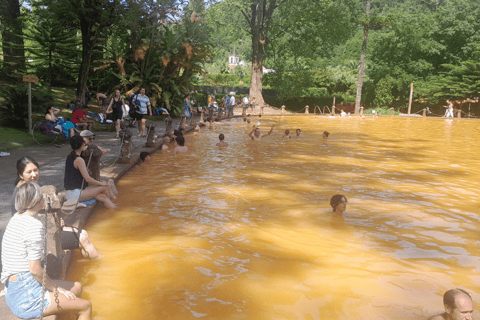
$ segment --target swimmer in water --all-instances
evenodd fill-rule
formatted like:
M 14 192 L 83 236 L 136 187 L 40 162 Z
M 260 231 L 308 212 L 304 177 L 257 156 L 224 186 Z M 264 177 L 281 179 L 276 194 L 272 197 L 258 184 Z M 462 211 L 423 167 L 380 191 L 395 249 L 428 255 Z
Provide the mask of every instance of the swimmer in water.
M 296 136 L 299 137 L 302 135 L 301 129 L 296 129 Z
M 328 137 L 330 133 L 328 131 L 324 131 L 322 136 L 324 137 L 322 138 L 328 138 Z
M 333 209 L 333 214 L 336 216 L 342 216 L 343 213 L 346 209 L 347 202 L 348 202 L 346 197 L 345 196 L 340 194 L 337 194 L 333 196 L 330 201 L 330 204 Z
M 291 138 L 290 132 L 289 129 L 286 129 L 284 134 L 282 138 Z
M 216 146 L 221 147 L 228 147 L 228 143 L 224 141 L 224 137 L 225 138 L 223 133 L 222 132 L 219 136 L 219 138 L 220 142 L 216 144 Z
M 274 126 L 275 125 L 272 125 L 271 130 L 266 134 L 262 135 L 260 132 L 260 128 L 259 128 L 256 126 L 254 126 L 252 131 L 250 132 L 249 136 L 250 136 L 252 140 L 256 141 L 260 141 L 262 137 L 268 136 L 269 135 L 273 132 Z
M 185 139 L 182 134 L 181 136 L 177 136 L 175 140 L 177 144 L 177 145 L 174 150 L 174 154 L 179 153 L 186 153 L 188 152 L 188 148 L 189 147 L 185 146 L 184 147 Z
M 166 150 L 169 149 L 168 144 L 170 142 L 170 138 L 168 136 L 163 138 L 163 143 L 161 148 L 162 150 Z

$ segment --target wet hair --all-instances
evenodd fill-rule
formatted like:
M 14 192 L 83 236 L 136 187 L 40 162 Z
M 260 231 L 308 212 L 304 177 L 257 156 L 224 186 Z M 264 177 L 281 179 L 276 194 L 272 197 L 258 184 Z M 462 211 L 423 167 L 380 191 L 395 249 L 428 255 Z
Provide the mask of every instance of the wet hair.
M 224 135 L 222 132 L 219 136 L 219 140 L 222 141 L 224 140 Z
M 301 129 L 299 128 L 295 130 L 297 131 L 295 132 L 301 132 Z
M 177 130 L 174 130 L 173 134 L 178 137 L 179 136 L 183 135 L 181 130 L 175 129 Z
M 286 129 L 285 131 L 285 135 L 289 135 L 290 133 L 289 129 Z
M 45 115 L 48 114 L 49 114 L 50 110 L 53 106 L 49 106 L 46 108 Z
M 16 169 L 17 167 L 17 177 L 15 183 L 16 186 L 20 181 L 21 180 L 20 175 L 22 175 L 24 173 L 25 169 L 28 164 L 32 163 L 38 168 L 39 168 L 39 164 L 33 158 L 28 156 L 25 156 L 17 160 Z
M 141 158 L 142 162 L 146 160 L 145 159 L 149 156 L 150 156 L 150 153 L 145 151 L 144 151 L 140 153 L 140 160 Z
M 179 146 L 184 146 L 185 141 L 185 137 L 184 139 L 183 135 L 179 135 L 181 136 L 177 136 L 176 141 Z
M 328 137 L 330 133 L 328 131 L 324 131 L 323 134 L 324 135 L 326 136 L 324 137 Z
M 457 296 L 462 294 L 468 297 L 472 300 L 471 296 L 465 290 L 458 288 L 454 288 L 456 289 L 451 289 L 445 292 L 443 299 L 444 305 L 446 305 L 450 310 L 454 310 L 456 308 L 456 304 L 455 301 Z
M 340 194 L 335 194 L 330 200 L 330 204 L 333 209 L 334 213 L 336 209 L 336 208 L 340 202 L 341 202 L 344 197 L 346 203 L 347 202 L 348 202 L 346 197 L 345 196 Z
M 33 182 L 28 182 L 21 185 L 17 190 L 15 196 L 15 210 L 21 214 L 28 210 L 32 209 L 34 207 L 40 202 L 43 197 L 40 187 L 37 183 Z

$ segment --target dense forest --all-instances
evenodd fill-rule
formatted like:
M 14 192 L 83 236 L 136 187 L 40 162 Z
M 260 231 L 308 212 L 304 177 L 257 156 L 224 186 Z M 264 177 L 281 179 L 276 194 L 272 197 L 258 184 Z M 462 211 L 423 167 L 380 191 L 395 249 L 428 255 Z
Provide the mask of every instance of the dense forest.
M 75 87 L 78 98 L 82 99 L 87 86 L 91 92 L 112 92 L 118 87 L 125 95 L 144 85 L 154 105 L 179 112 L 184 94 L 201 85 L 231 87 L 242 86 L 249 87 L 250 95 L 273 105 L 282 104 L 303 106 L 307 103 L 331 106 L 334 96 L 337 102 L 355 103 L 357 95 L 365 107 L 406 109 L 413 82 L 414 112 L 428 106 L 439 112 L 446 99 L 454 100 L 458 108 L 464 107 L 461 103 L 480 96 L 480 7 L 477 0 L 228 0 L 221 1 L 186 0 L 0 0 L 1 47 L 0 72 L 2 85 L 0 96 L 5 99 L 0 110 L 4 116 L 21 117 L 24 111 L 16 103 L 27 87 L 21 84 L 23 74 L 34 74 L 41 79 L 35 87 L 36 107 L 48 102 L 51 87 Z M 228 63 L 228 56 L 235 51 L 246 64 L 232 68 Z M 262 72 L 264 67 L 275 71 L 267 75 Z M 470 110 L 478 114 L 480 110 Z

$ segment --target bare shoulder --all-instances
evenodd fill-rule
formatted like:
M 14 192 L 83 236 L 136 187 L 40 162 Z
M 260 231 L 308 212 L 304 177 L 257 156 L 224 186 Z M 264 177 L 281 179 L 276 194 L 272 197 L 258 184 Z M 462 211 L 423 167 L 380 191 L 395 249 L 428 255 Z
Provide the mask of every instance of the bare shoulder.
M 445 313 L 441 313 L 441 314 L 434 315 L 428 318 L 427 320 L 446 320 L 447 318 L 446 319 L 446 315 Z

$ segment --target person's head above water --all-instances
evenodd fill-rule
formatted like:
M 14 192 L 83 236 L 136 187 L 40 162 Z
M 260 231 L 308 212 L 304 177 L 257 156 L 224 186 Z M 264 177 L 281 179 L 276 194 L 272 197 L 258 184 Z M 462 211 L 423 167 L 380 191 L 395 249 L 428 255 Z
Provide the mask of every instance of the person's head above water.
M 443 297 L 445 312 L 443 317 L 439 317 L 438 319 L 459 320 L 472 319 L 472 314 L 474 310 L 471 296 L 463 289 L 456 288 L 446 291 Z
M 142 161 L 143 162 L 149 158 L 150 157 L 150 153 L 145 151 L 144 151 L 140 153 L 140 158 Z
M 330 133 L 328 131 L 324 131 L 323 133 L 323 137 L 325 138 L 329 138 L 328 137 Z
M 37 182 L 39 178 L 39 166 L 37 162 L 32 158 L 28 156 L 24 156 L 18 160 L 16 165 L 17 171 L 17 178 L 14 185 L 16 185 L 21 181 L 28 182 L 32 181 Z
M 285 136 L 288 136 L 290 133 L 289 129 L 286 129 L 285 132 Z
M 301 135 L 301 129 L 296 129 L 296 135 L 299 136 Z
M 183 135 L 178 136 L 176 137 L 176 141 L 179 147 L 180 146 L 184 146 L 185 141 L 185 137 L 184 139 Z
M 223 133 L 222 132 L 219 136 L 219 140 L 221 141 L 225 140 L 223 139 L 225 138 Z
M 339 194 L 335 194 L 330 200 L 330 204 L 333 209 L 333 212 L 341 214 L 342 213 L 346 210 L 347 198 L 343 195 Z

